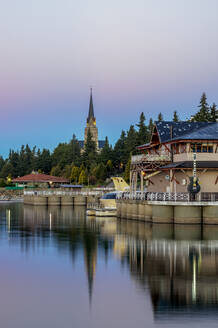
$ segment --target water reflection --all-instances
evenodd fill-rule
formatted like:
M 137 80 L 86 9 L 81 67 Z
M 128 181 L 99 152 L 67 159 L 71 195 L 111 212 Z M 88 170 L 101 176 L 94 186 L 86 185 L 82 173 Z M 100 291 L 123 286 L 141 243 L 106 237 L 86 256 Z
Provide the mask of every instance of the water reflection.
M 22 252 L 28 253 L 53 246 L 61 253 L 70 254 L 72 266 L 76 265 L 76 258 L 81 259 L 85 268 L 87 283 L 87 292 L 90 305 L 93 297 L 95 280 L 97 276 L 98 266 L 102 266 L 102 262 L 107 263 L 109 258 L 114 258 L 121 267 L 125 269 L 136 284 L 136 290 L 146 299 L 150 294 L 150 299 L 153 309 L 153 315 L 156 322 L 182 316 L 207 315 L 212 312 L 217 317 L 218 293 L 218 227 L 214 226 L 160 225 L 155 225 L 109 218 L 100 219 L 86 218 L 84 207 L 77 207 L 73 210 L 69 207 L 35 207 L 15 204 L 0 206 L 0 226 L 1 238 L 8 240 L 9 245 L 14 244 L 19 245 Z

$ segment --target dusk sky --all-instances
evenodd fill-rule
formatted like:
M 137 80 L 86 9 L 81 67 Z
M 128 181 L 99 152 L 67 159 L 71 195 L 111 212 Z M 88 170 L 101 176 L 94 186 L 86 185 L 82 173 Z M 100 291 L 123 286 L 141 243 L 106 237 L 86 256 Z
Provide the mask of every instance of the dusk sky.
M 94 106 L 99 132 L 99 138 L 104 139 L 107 134 L 112 144 L 118 138 L 122 129 L 127 130 L 129 125 L 137 123 L 142 110 L 147 118 L 151 117 L 155 119 L 161 110 L 165 119 L 172 119 L 173 111 L 177 110 L 181 120 L 195 112 L 202 92 L 206 92 L 209 104 L 213 102 L 218 103 L 218 0 L 112 0 L 108 1 L 100 0 L 0 0 L 0 78 L 1 146 L 0 153 L 4 156 L 8 155 L 9 148 L 17 149 L 24 144 L 52 149 L 60 142 L 69 141 L 74 132 L 78 139 L 83 139 L 89 100 L 89 87 L 93 87 Z

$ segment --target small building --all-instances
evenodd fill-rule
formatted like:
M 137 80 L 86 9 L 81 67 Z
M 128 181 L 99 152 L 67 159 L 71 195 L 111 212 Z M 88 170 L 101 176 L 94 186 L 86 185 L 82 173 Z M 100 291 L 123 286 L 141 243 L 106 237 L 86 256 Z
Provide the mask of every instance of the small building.
M 70 181 L 67 179 L 62 177 L 58 177 L 44 174 L 36 172 L 31 172 L 33 173 L 20 177 L 16 178 L 12 180 L 13 183 L 22 184 L 29 187 L 41 187 L 43 188 L 48 187 L 46 188 L 60 187 L 60 185 L 64 183 L 68 183 Z
M 201 188 L 201 192 L 218 192 L 218 123 L 208 122 L 179 122 L 161 121 L 155 123 L 150 143 L 138 146 L 139 155 L 132 156 L 131 161 L 131 171 L 130 176 L 131 186 L 131 190 L 136 191 L 139 178 L 142 192 L 146 186 L 148 192 L 187 192 L 187 188 L 192 177 L 195 164 L 196 163 L 196 174 Z M 194 154 L 196 154 L 196 162 L 194 160 Z

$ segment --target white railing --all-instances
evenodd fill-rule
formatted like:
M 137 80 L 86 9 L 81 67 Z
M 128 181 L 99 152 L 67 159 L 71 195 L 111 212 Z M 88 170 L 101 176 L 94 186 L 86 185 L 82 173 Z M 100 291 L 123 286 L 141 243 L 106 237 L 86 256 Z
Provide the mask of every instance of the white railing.
M 189 202 L 193 201 L 208 202 L 218 202 L 218 193 L 215 193 L 205 192 L 194 195 L 192 195 L 189 193 L 180 192 L 176 193 L 158 192 L 143 192 L 138 191 L 134 192 L 121 192 L 117 195 L 117 199 L 120 200 L 122 199 L 127 200 L 139 200 L 144 201 L 142 200 L 153 201 L 161 201 L 165 202 L 170 201 L 181 202 L 179 201 Z
M 148 155 L 142 154 L 140 155 L 133 155 L 131 158 L 131 163 L 134 164 L 140 163 L 143 162 L 151 162 L 155 161 L 159 162 L 164 161 L 171 161 L 171 159 L 170 155 L 166 154 L 154 154 Z
M 50 196 L 54 195 L 61 196 L 74 196 L 78 195 L 89 196 L 103 196 L 105 192 L 101 191 L 91 191 L 85 192 L 77 191 L 79 192 L 73 191 L 69 191 L 51 190 L 34 190 L 36 191 L 30 190 L 24 190 L 24 195 L 27 196 Z

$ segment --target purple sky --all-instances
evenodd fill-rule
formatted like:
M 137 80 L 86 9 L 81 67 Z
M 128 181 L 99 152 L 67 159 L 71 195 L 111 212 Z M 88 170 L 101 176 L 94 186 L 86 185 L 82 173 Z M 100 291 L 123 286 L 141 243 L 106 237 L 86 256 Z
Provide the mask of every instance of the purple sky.
M 119 136 L 121 129 L 127 129 L 131 123 L 137 123 L 141 111 L 144 111 L 147 118 L 151 116 L 155 119 L 161 110 L 165 119 L 171 119 L 173 111 L 177 110 L 182 120 L 190 116 L 196 109 L 203 90 L 207 93 L 209 103 L 218 102 L 217 90 L 218 86 L 218 39 L 217 0 L 185 0 L 181 1 L 169 0 L 113 0 L 107 1 L 91 0 L 22 0 L 16 1 L 1 1 L 0 38 L 1 55 L 0 66 L 0 76 L 1 146 L 0 153 L 7 156 L 9 148 L 16 149 L 27 143 L 52 149 L 60 142 L 68 141 L 73 133 L 82 140 L 88 110 L 89 94 L 89 86 L 93 86 L 94 105 L 99 131 L 99 137 L 104 139 L 107 134 L 112 144 Z

